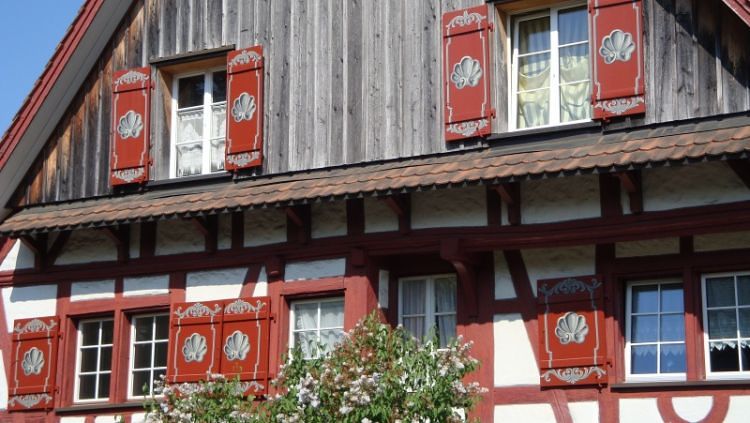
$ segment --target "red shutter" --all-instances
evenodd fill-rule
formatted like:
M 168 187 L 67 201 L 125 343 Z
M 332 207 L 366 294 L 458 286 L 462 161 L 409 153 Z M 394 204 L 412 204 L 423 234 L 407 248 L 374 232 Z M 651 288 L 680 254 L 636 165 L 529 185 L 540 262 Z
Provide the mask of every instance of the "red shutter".
M 600 278 L 596 276 L 544 280 L 538 281 L 538 322 L 540 337 L 539 355 L 540 367 L 540 382 L 542 386 L 574 386 L 598 384 L 606 384 L 606 345 L 603 306 L 603 285 Z
M 20 410 L 49 409 L 53 407 L 55 387 L 56 364 L 59 329 L 59 320 L 55 316 L 38 318 L 18 320 L 14 322 L 12 350 L 12 364 L 8 406 L 8 410 Z
M 224 301 L 224 307 L 221 367 L 221 373 L 231 378 L 239 374 L 239 379 L 247 385 L 247 392 L 255 395 L 266 394 L 268 384 L 268 369 L 270 314 L 270 297 L 255 297 L 253 298 L 243 298 Z
M 218 373 L 220 365 L 221 332 L 222 312 L 223 305 L 222 301 L 206 301 L 208 302 L 184 303 L 174 304 L 171 311 L 170 326 L 170 337 L 167 374 L 168 381 L 173 383 L 194 382 L 201 380 L 207 380 L 207 375 Z
M 445 13 L 443 17 L 443 54 L 445 109 L 445 141 L 451 141 L 491 134 L 491 118 L 493 114 L 490 95 L 491 89 L 490 43 L 488 15 L 488 6 L 483 5 L 467 9 Z
M 645 113 L 643 47 L 642 34 L 642 0 L 589 0 L 589 11 L 593 41 L 593 89 L 592 100 L 594 108 L 594 118 L 599 119 Z
M 255 46 L 229 53 L 227 59 L 227 88 L 228 92 L 227 111 L 226 157 L 225 168 L 230 171 L 260 166 L 262 162 L 263 132 L 263 53 L 262 46 Z
M 148 181 L 149 155 L 150 115 L 150 67 L 144 67 L 116 72 L 113 76 L 112 133 L 111 160 L 111 185 L 123 185 Z

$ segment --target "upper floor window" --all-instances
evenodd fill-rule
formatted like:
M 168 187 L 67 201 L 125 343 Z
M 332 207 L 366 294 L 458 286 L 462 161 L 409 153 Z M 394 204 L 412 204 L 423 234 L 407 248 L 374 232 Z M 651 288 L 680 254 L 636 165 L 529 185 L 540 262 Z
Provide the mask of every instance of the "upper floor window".
M 441 347 L 445 347 L 456 335 L 456 282 L 455 277 L 448 275 L 444 276 L 406 278 L 401 280 L 399 290 L 400 295 L 399 304 L 399 322 L 418 339 L 422 339 L 434 329 Z
M 580 7 L 556 8 L 517 17 L 513 20 L 512 51 L 512 62 L 510 122 L 516 129 L 521 129 L 577 122 L 589 120 L 591 116 L 591 96 L 589 48 L 588 13 L 585 6 Z
M 75 399 L 78 401 L 105 400 L 109 398 L 112 369 L 113 325 L 113 318 L 80 321 L 78 325 L 78 344 L 75 389 Z
M 172 138 L 170 172 L 171 177 L 183 177 L 224 171 L 226 123 L 226 70 L 214 68 L 203 72 L 181 75 L 174 78 L 173 95 Z
M 130 364 L 130 382 L 129 397 L 135 397 L 151 393 L 155 382 L 161 376 L 166 374 L 169 334 L 169 318 L 167 314 L 158 314 L 156 315 L 145 315 L 133 317 L 131 336 L 132 349 Z
M 740 274 L 712 275 L 703 277 L 704 328 L 708 329 L 705 337 L 706 373 L 710 376 L 720 376 L 724 377 L 734 375 L 746 377 L 750 372 L 750 274 Z
M 290 348 L 300 347 L 304 358 L 317 358 L 329 351 L 342 339 L 344 332 L 344 300 L 341 296 L 332 298 L 307 301 L 296 301 L 291 304 L 291 331 Z

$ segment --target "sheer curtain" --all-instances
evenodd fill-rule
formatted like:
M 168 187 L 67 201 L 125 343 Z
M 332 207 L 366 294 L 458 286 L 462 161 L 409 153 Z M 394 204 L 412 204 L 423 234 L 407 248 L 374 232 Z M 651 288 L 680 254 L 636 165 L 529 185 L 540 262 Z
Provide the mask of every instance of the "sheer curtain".
M 590 114 L 589 49 L 588 41 L 587 12 L 584 8 L 561 10 L 558 16 L 558 44 L 561 46 L 559 50 L 560 94 L 560 122 L 567 122 L 580 120 L 588 118 Z
M 549 122 L 550 53 L 550 26 L 549 17 L 519 22 L 518 58 L 518 96 L 517 101 L 518 107 L 517 128 L 523 128 L 544 125 Z
M 402 313 L 403 317 L 402 321 L 405 328 L 417 338 L 422 339 L 425 335 L 425 312 L 426 280 L 410 280 L 403 282 L 402 289 Z
M 435 279 L 435 296 L 436 328 L 439 337 L 440 345 L 444 346 L 456 336 L 456 284 L 454 279 L 450 278 Z

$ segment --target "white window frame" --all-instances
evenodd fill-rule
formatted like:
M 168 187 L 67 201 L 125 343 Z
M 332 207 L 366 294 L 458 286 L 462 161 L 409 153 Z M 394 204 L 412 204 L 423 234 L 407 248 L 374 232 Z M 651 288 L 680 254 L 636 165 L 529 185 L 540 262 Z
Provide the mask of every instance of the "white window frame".
M 127 399 L 143 399 L 147 395 L 133 395 L 133 373 L 136 371 L 150 370 L 152 374 L 157 370 L 167 370 L 167 366 L 157 367 L 154 365 L 155 345 L 160 343 L 169 344 L 169 336 L 163 340 L 155 340 L 156 334 L 155 317 L 163 316 L 167 316 L 167 330 L 169 330 L 169 313 L 165 312 L 158 312 L 154 313 L 140 314 L 131 316 L 130 343 L 130 352 L 128 370 L 128 376 Z M 147 344 L 151 345 L 151 362 L 149 368 L 134 369 L 135 359 L 135 348 L 136 344 Z M 136 341 L 136 329 L 135 320 L 141 318 L 152 318 L 152 339 L 145 341 Z M 153 392 L 153 378 L 151 381 L 151 392 Z M 163 395 L 158 395 L 155 397 L 160 397 Z
M 440 274 L 436 275 L 430 275 L 399 278 L 398 285 L 398 324 L 403 326 L 403 320 L 404 316 L 403 309 L 403 288 L 404 282 L 413 281 L 426 281 L 425 294 L 425 311 L 424 318 L 425 324 L 424 333 L 427 334 L 434 326 L 437 317 L 441 316 L 450 315 L 456 316 L 456 335 L 458 336 L 457 330 L 458 324 L 457 320 L 458 298 L 458 281 L 455 274 Z M 435 312 L 435 279 L 450 278 L 455 282 L 456 288 L 456 310 L 452 312 Z M 414 317 L 421 316 L 421 314 L 410 314 L 405 317 Z M 446 344 L 452 340 L 445 340 Z
M 110 363 L 110 370 L 106 371 L 100 371 L 101 357 L 101 351 L 102 347 L 108 347 L 112 348 L 112 355 L 111 359 L 114 361 L 114 317 L 108 317 L 104 318 L 95 318 L 79 320 L 77 324 L 76 358 L 74 388 L 74 402 L 80 403 L 103 402 L 110 400 L 111 394 L 111 390 L 106 398 L 80 399 L 80 375 L 96 375 L 95 394 L 98 397 L 99 387 L 100 375 L 105 374 L 110 374 L 110 387 L 112 386 L 113 378 L 113 365 Z M 97 360 L 96 371 L 90 372 L 81 372 L 82 346 L 82 335 L 81 326 L 86 323 L 99 322 L 97 352 Z M 102 344 L 102 323 L 108 321 L 112 321 L 113 325 L 112 344 Z M 93 349 L 95 346 L 87 346 L 87 349 Z
M 202 172 L 199 174 L 179 177 L 180 178 L 213 174 L 225 173 L 226 169 L 215 172 L 211 172 L 211 139 L 212 107 L 217 104 L 213 104 L 213 73 L 222 70 L 226 71 L 226 65 L 206 68 L 201 70 L 174 75 L 172 83 L 171 120 L 169 166 L 169 174 L 172 179 L 177 178 L 177 148 L 179 84 L 180 79 L 201 75 L 204 75 L 204 88 L 203 105 L 190 107 L 184 109 L 197 109 L 201 106 L 203 110 L 202 149 L 203 154 L 202 161 Z M 224 112 L 229 114 L 228 104 Z M 227 99 L 229 93 L 226 89 Z M 224 138 L 226 144 L 226 132 Z M 227 87 L 228 89 L 228 76 L 227 78 Z
M 566 122 L 560 122 L 559 69 L 559 48 L 584 43 L 579 42 L 562 45 L 558 45 L 557 17 L 559 12 L 563 10 L 587 6 L 587 3 L 576 0 L 548 7 L 516 11 L 507 17 L 506 27 L 511 29 L 507 45 L 509 53 L 507 59 L 512 64 L 508 81 L 508 92 L 509 118 L 508 125 L 509 131 L 524 131 L 563 126 L 591 122 L 593 111 L 590 111 L 589 118 Z M 518 70 L 518 48 L 519 38 L 518 31 L 520 22 L 531 20 L 546 16 L 550 17 L 550 60 L 552 68 L 550 74 L 550 87 L 549 124 L 523 128 L 518 128 L 517 121 L 518 115 L 517 108 Z M 589 61 L 593 60 L 591 48 L 591 29 L 587 19 L 589 52 Z M 590 66 L 589 75 L 590 87 L 593 91 L 593 70 Z M 538 54 L 544 51 L 540 51 L 533 54 Z
M 311 332 L 311 330 L 295 330 L 295 323 L 296 318 L 295 313 L 295 306 L 302 304 L 317 304 L 317 310 L 316 329 L 317 341 L 320 342 L 320 332 L 323 330 L 327 330 L 340 329 L 344 334 L 344 322 L 342 322 L 342 326 L 326 327 L 320 327 L 321 317 L 321 309 L 320 305 L 324 303 L 335 302 L 341 302 L 344 307 L 344 321 L 346 316 L 345 299 L 344 295 L 334 296 L 310 299 L 298 300 L 291 300 L 289 306 L 290 317 L 289 328 L 289 345 L 288 349 L 291 351 L 295 346 L 295 332 Z M 321 351 L 317 351 L 317 355 L 308 359 L 315 359 L 321 357 Z
M 626 321 L 625 342 L 625 377 L 627 382 L 658 381 L 682 381 L 687 379 L 687 372 L 677 373 L 658 373 L 660 370 L 660 349 L 657 348 L 657 361 L 656 365 L 657 373 L 645 374 L 631 374 L 632 304 L 632 289 L 634 286 L 651 285 L 659 285 L 680 284 L 683 289 L 683 300 L 685 292 L 685 283 L 680 279 L 674 278 L 667 278 L 663 279 L 654 279 L 628 282 L 626 289 L 626 302 L 625 317 Z M 685 336 L 683 341 L 663 341 L 647 342 L 643 344 L 665 345 L 676 344 L 683 344 L 685 347 L 685 367 L 687 371 L 687 353 L 688 349 L 687 332 L 685 328 L 684 332 Z M 660 324 L 661 308 L 661 296 L 658 295 L 658 306 L 657 323 Z M 685 313 L 683 303 L 683 326 L 686 321 L 684 317 Z M 657 328 L 657 337 L 660 332 Z M 665 314 L 676 314 L 669 312 Z
M 744 371 L 726 372 L 715 372 L 711 370 L 710 361 L 709 339 L 708 328 L 708 313 L 706 289 L 706 283 L 707 279 L 726 277 L 734 277 L 735 301 L 735 307 L 712 307 L 712 309 L 729 309 L 734 308 L 738 327 L 737 337 L 733 340 L 746 339 L 740 337 L 739 328 L 739 308 L 750 308 L 750 306 L 738 306 L 737 285 L 736 278 L 742 276 L 750 276 L 750 272 L 746 271 L 740 272 L 730 272 L 706 274 L 701 276 L 702 310 L 704 334 L 703 332 L 704 356 L 706 379 L 746 379 L 750 378 L 750 369 Z M 732 340 L 731 338 L 718 339 L 721 340 Z M 740 366 L 742 366 L 740 357 L 738 357 Z

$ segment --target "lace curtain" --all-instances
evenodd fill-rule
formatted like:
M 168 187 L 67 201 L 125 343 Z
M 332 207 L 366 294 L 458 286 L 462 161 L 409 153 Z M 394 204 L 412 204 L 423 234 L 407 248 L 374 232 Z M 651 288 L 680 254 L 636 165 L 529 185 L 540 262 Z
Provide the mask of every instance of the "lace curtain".
M 402 302 L 403 324 L 405 328 L 417 338 L 420 339 L 425 336 L 425 313 L 426 281 L 422 280 L 411 280 L 403 282 L 402 289 Z

